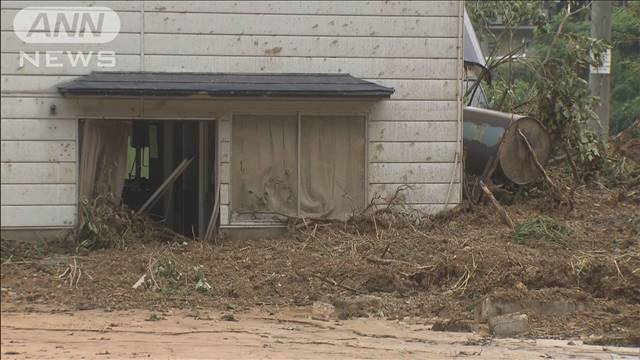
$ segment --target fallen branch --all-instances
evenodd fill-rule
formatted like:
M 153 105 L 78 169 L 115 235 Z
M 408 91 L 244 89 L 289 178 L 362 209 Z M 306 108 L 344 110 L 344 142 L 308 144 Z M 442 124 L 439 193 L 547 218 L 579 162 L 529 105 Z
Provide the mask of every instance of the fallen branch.
M 492 193 L 483 181 L 480 181 L 479 184 L 481 188 L 492 204 L 496 209 L 506 225 L 510 227 L 513 230 L 515 227 L 515 225 L 504 208 L 501 206 Z
M 396 264 L 410 266 L 414 267 L 418 269 L 426 269 L 436 267 L 433 265 L 423 265 L 415 264 L 401 260 L 391 259 L 385 259 L 374 256 L 371 256 L 366 258 L 367 261 L 374 264 L 383 265 L 392 265 Z
M 337 283 L 335 280 L 323 277 L 319 275 L 315 274 L 311 274 L 309 275 L 320 280 L 328 284 L 353 292 L 357 294 L 361 294 L 361 292 L 354 288 L 341 284 Z
M 537 156 L 531 144 L 528 139 L 523 132 L 519 129 L 517 129 L 518 136 L 523 140 L 529 152 L 536 167 L 542 174 L 544 178 L 548 185 L 552 188 L 552 192 L 557 201 L 561 203 L 566 201 L 565 197 L 562 193 L 558 186 L 554 183 L 542 165 L 539 161 Z

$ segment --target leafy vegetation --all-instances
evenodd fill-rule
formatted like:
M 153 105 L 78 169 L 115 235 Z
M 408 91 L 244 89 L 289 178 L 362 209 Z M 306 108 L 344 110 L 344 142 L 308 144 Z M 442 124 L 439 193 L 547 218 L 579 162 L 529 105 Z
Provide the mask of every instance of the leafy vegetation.
M 527 240 L 543 240 L 564 245 L 567 237 L 570 233 L 569 228 L 555 219 L 548 216 L 541 216 L 525 221 L 516 225 L 512 238 L 517 243 L 521 243 Z

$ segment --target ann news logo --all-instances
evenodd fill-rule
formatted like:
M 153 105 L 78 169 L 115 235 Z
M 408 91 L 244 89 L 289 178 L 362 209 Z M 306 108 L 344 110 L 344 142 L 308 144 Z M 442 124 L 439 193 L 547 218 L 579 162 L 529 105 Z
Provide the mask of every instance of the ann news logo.
M 100 67 L 115 67 L 115 52 L 103 50 L 95 51 L 86 51 L 82 49 L 82 44 L 105 44 L 114 40 L 120 31 L 121 23 L 118 14 L 110 8 L 104 7 L 27 7 L 20 10 L 14 18 L 13 25 L 16 36 L 26 44 L 55 45 L 56 50 L 36 50 L 31 52 L 20 51 L 20 66 L 28 62 L 35 66 L 62 67 L 66 64 L 73 66 L 88 66 L 94 62 Z M 62 44 L 69 45 L 68 50 L 59 50 Z

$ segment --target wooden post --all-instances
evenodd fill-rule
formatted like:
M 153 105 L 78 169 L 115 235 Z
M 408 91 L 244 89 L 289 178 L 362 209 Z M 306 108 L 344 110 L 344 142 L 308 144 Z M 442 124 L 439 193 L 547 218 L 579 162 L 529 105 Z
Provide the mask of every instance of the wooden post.
M 600 125 L 594 123 L 590 124 L 591 128 L 599 134 L 604 141 L 608 138 L 610 117 L 610 78 L 611 50 L 607 50 L 607 54 L 602 67 L 590 69 L 590 82 L 591 94 L 600 98 L 600 104 L 595 110 L 599 117 Z M 591 37 L 609 42 L 611 41 L 612 1 L 607 1 L 599 0 L 597 1 L 592 1 L 591 10 Z

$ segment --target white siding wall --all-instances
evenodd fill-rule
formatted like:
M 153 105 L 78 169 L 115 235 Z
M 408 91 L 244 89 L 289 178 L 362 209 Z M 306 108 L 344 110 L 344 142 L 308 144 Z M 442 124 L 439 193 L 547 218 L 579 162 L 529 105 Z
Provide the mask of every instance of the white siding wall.
M 392 194 L 397 186 L 407 183 L 414 185 L 405 199 L 417 208 L 433 212 L 460 200 L 458 153 L 461 147 L 460 107 L 462 3 L 457 1 L 147 1 L 83 1 L 87 6 L 109 6 L 118 12 L 122 22 L 122 31 L 113 42 L 103 45 L 43 45 L 22 43 L 12 31 L 13 16 L 21 7 L 43 5 L 68 5 L 68 2 L 3 1 L 1 38 L 2 132 L 2 227 L 65 227 L 74 223 L 76 216 L 77 119 L 83 117 L 193 117 L 219 120 L 223 224 L 229 211 L 229 180 L 231 113 L 235 111 L 369 112 L 368 137 L 368 158 L 369 196 Z M 243 101 L 204 98 L 184 100 L 155 98 L 151 99 L 60 98 L 54 85 L 99 68 L 94 60 L 86 67 L 71 67 L 63 55 L 63 67 L 36 67 L 29 63 L 19 65 L 20 50 L 33 56 L 37 50 L 111 50 L 117 53 L 116 68 L 103 70 L 195 72 L 305 72 L 347 73 L 397 89 L 391 99 L 373 105 L 363 102 L 297 100 Z

